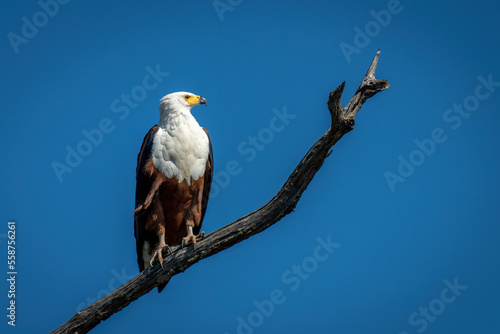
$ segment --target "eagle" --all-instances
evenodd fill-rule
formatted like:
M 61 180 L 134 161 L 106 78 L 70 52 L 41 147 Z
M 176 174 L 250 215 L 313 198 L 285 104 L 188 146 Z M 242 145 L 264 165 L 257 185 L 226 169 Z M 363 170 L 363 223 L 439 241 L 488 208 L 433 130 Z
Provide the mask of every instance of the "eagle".
M 159 111 L 160 115 L 159 123 L 151 128 L 145 137 L 137 158 L 134 221 L 134 232 L 136 240 L 137 261 L 141 272 L 148 267 L 157 259 L 163 266 L 163 251 L 171 251 L 169 246 L 194 244 L 204 233 L 200 231 L 206 210 L 213 176 L 213 154 L 211 141 L 207 130 L 201 127 L 191 113 L 192 107 L 202 104 L 207 105 L 206 98 L 187 92 L 176 92 L 164 96 L 160 101 Z M 165 284 L 158 287 L 160 293 Z

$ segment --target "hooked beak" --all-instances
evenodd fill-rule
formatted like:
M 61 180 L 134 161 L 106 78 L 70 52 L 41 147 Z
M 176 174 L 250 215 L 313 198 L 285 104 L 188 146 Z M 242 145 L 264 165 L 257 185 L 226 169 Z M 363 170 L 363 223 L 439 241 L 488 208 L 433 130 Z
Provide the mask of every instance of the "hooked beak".
M 207 107 L 207 102 L 205 98 L 200 96 L 198 100 L 199 102 L 199 104 L 205 104 Z

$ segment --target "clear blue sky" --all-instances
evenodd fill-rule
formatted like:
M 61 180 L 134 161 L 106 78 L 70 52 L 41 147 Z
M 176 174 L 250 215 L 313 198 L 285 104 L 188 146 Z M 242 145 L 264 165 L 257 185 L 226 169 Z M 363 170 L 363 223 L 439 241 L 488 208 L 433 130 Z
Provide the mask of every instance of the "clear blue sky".
M 193 108 L 194 117 L 211 133 L 215 157 L 216 182 L 202 230 L 210 233 L 264 204 L 277 192 L 298 162 L 330 125 L 326 103 L 329 92 L 346 80 L 343 105 L 350 99 L 378 49 L 382 50 L 376 77 L 388 79 L 392 87 L 369 100 L 357 116 L 355 129 L 339 142 L 301 199 L 294 213 L 264 232 L 198 264 L 172 279 L 162 294 L 153 291 L 95 328 L 94 333 L 122 333 L 167 331 L 171 333 L 393 333 L 469 333 L 490 334 L 499 332 L 499 177 L 500 36 L 499 5 L 490 1 L 294 1 L 287 2 L 220 0 L 215 9 L 213 1 L 62 1 L 4 1 L 0 20 L 2 68 L 1 177 L 0 243 L 3 277 L 7 276 L 7 221 L 16 220 L 16 328 L 7 325 L 8 287 L 5 279 L 0 285 L 1 333 L 42 333 L 55 329 L 77 311 L 137 273 L 133 219 L 136 157 L 145 133 L 157 122 L 159 98 L 173 91 L 189 91 L 206 97 L 209 106 Z

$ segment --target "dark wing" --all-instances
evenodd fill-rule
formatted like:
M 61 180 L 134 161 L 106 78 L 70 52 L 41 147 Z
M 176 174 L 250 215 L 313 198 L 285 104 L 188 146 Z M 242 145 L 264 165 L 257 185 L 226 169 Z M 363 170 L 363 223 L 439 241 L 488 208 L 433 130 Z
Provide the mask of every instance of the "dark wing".
M 203 220 L 204 218 L 208 203 L 213 175 L 214 168 L 213 161 L 213 152 L 211 140 L 207 130 L 203 128 L 203 129 L 207 135 L 209 142 L 209 154 L 205 172 L 204 177 L 204 184 L 202 202 L 202 208 L 200 224 L 194 227 L 193 232 L 195 235 L 199 234 Z
M 135 208 L 137 208 L 143 204 L 151 189 L 154 179 L 149 175 L 144 172 L 144 168 L 148 159 L 150 159 L 154 136 L 159 128 L 156 124 L 148 132 L 143 141 L 137 160 L 136 177 L 136 181 Z M 145 225 L 146 219 L 145 210 L 141 210 L 134 213 L 134 232 L 136 240 L 137 259 L 141 273 L 144 269 L 144 265 L 142 253 L 143 245 L 146 236 Z

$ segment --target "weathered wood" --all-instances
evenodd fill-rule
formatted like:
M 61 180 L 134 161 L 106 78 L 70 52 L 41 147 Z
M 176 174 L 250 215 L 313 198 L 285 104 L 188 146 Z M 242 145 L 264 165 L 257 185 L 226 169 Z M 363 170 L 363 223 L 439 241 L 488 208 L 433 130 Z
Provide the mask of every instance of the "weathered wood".
M 198 241 L 196 247 L 190 246 L 183 249 L 172 247 L 173 253 L 164 258 L 163 268 L 157 263 L 107 295 L 76 314 L 52 333 L 86 333 L 101 322 L 122 309 L 160 284 L 168 282 L 173 276 L 182 272 L 197 262 L 228 248 L 266 229 L 280 220 L 284 216 L 293 211 L 303 193 L 315 175 L 331 152 L 330 148 L 346 133 L 352 130 L 354 125 L 354 118 L 365 101 L 377 93 L 388 88 L 390 84 L 385 80 L 375 80 L 375 73 L 380 51 L 375 56 L 365 77 L 346 107 L 342 110 L 340 101 L 345 82 L 330 93 L 328 103 L 332 119 L 331 127 L 314 145 L 307 153 L 278 192 L 267 204 L 239 219 L 209 234 L 202 240 Z

